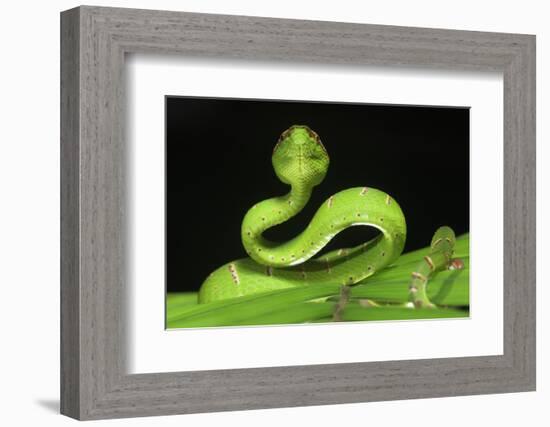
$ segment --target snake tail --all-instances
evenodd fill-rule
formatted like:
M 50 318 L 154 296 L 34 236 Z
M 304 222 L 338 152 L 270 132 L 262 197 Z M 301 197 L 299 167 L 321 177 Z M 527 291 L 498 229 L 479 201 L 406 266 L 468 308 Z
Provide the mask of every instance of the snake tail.
M 409 288 L 409 300 L 413 303 L 416 308 L 429 307 L 436 307 L 429 299 L 427 295 L 427 284 L 430 277 L 436 272 L 443 269 L 449 268 L 453 262 L 452 257 L 456 238 L 453 230 L 450 227 L 444 226 L 437 229 L 432 239 L 429 254 L 425 256 L 412 273 Z M 458 264 L 460 260 L 454 262 Z M 458 265 L 455 267 L 460 268 Z

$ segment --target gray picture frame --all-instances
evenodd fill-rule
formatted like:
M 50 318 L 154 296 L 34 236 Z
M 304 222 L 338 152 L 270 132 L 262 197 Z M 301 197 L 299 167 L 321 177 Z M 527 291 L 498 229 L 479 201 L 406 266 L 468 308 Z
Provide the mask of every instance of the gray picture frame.
M 527 35 L 357 24 L 82 6 L 61 13 L 61 413 L 82 420 L 237 410 L 526 391 L 535 389 L 535 36 Z M 174 54 L 197 57 L 258 59 L 357 66 L 367 64 L 401 67 L 423 67 L 454 70 L 490 70 L 504 73 L 504 260 L 503 355 L 453 358 L 143 374 L 127 374 L 125 309 L 126 267 L 125 191 L 126 187 L 124 62 L 126 53 Z

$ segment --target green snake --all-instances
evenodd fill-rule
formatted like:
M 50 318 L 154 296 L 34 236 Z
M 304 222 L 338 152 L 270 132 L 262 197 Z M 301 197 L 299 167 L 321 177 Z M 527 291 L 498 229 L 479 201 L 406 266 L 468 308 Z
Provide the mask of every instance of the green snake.
M 241 240 L 249 257 L 227 263 L 211 273 L 201 286 L 198 297 L 199 303 L 207 303 L 266 291 L 317 284 L 330 284 L 353 285 L 381 270 L 399 257 L 404 247 L 406 236 L 406 221 L 400 206 L 391 196 L 382 191 L 367 187 L 359 187 L 343 190 L 331 196 L 320 206 L 305 230 L 293 238 L 283 243 L 272 242 L 263 237 L 264 231 L 288 220 L 298 214 L 308 204 L 313 188 L 323 181 L 329 166 L 329 156 L 317 133 L 305 125 L 294 125 L 282 133 L 273 150 L 272 164 L 277 177 L 291 188 L 288 194 L 259 202 L 246 213 L 241 226 Z M 374 227 L 381 232 L 373 239 L 355 247 L 331 251 L 320 257 L 313 258 L 333 237 L 346 228 L 359 225 Z M 427 274 L 417 272 L 419 276 L 409 288 L 412 301 L 422 300 L 425 281 L 418 283 L 421 278 L 427 278 Z M 446 249 L 448 243 L 445 235 L 442 241 Z M 450 259 L 450 255 L 444 255 L 445 259 Z

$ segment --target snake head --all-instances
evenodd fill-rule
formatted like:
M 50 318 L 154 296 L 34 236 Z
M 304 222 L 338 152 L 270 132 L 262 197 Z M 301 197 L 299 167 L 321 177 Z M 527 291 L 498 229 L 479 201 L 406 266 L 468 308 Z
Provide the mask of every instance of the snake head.
M 273 151 L 272 160 L 274 169 L 279 179 L 283 182 L 290 185 L 304 183 L 314 186 L 322 182 L 327 172 L 329 164 L 329 156 L 318 135 L 306 125 L 294 125 L 282 133 Z

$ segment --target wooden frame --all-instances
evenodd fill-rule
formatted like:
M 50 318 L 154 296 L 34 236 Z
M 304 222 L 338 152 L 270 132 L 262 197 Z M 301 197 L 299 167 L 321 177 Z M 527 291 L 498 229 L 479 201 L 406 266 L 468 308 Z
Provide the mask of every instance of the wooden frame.
M 524 35 L 276 19 L 84 6 L 61 13 L 61 22 L 61 412 L 78 420 L 329 404 L 535 390 L 535 36 Z M 125 245 L 124 66 L 125 52 L 169 53 L 193 56 L 281 60 L 312 63 L 365 64 L 501 71 L 504 77 L 504 355 L 454 358 L 129 375 L 125 371 Z

